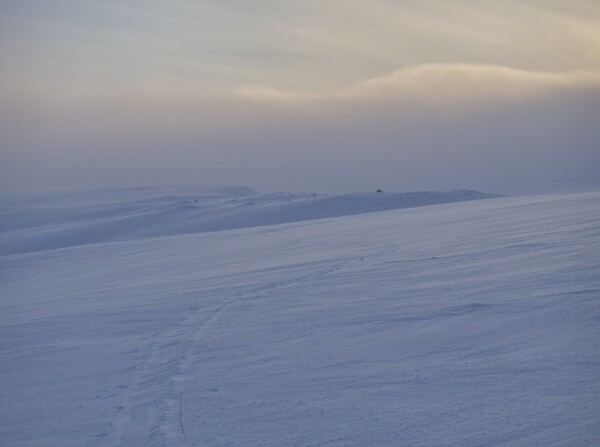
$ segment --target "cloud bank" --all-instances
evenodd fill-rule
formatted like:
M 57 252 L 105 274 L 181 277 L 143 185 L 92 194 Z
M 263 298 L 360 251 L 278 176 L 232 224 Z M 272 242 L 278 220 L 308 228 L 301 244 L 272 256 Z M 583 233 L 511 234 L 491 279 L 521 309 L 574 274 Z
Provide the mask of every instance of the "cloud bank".
M 93 92 L 70 90 L 68 94 L 17 88 L 3 89 L 0 109 L 4 188 L 158 184 L 245 184 L 264 190 L 342 191 L 383 189 L 396 190 L 471 188 L 502 192 L 531 192 L 596 186 L 600 162 L 600 132 L 597 125 L 600 109 L 600 74 L 591 71 L 539 72 L 486 64 L 429 64 L 408 67 L 343 88 L 293 92 L 261 86 L 244 86 L 231 90 L 197 91 L 150 84 L 123 91 Z
M 458 103 L 487 98 L 512 100 L 521 100 L 553 90 L 573 90 L 596 89 L 600 87 L 600 72 L 586 71 L 552 72 L 530 71 L 492 64 L 422 64 L 401 69 L 387 75 L 363 81 L 348 87 L 335 90 L 298 92 L 279 90 L 267 86 L 255 85 L 241 86 L 233 92 L 239 98 L 265 102 L 283 102 L 334 101 L 347 99 L 360 101 L 409 99 L 423 103 L 442 105 L 452 100 L 454 106 Z

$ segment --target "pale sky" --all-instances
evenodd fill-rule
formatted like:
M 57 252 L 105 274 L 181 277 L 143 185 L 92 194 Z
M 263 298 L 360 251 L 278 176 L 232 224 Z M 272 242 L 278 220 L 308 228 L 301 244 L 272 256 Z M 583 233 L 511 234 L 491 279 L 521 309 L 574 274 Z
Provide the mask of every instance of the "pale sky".
M 167 184 L 246 185 L 263 190 L 345 191 L 383 189 L 392 190 L 472 188 L 513 192 L 539 192 L 600 186 L 600 2 L 569 0 L 474 1 L 308 0 L 160 1 L 0 0 L 0 188 L 11 189 Z

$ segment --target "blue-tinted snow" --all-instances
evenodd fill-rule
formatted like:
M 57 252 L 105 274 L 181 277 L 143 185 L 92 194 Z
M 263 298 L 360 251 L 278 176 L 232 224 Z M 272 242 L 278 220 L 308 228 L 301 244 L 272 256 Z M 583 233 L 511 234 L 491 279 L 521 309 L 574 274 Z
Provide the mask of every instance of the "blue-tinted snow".
M 218 231 L 343 216 L 379 211 L 496 197 L 492 194 L 463 190 L 446 192 L 376 193 L 364 193 L 337 195 L 326 195 L 303 193 L 291 193 L 249 194 L 252 190 L 240 187 L 207 189 L 186 188 L 144 188 L 36 194 L 19 194 L 0 197 L 0 254 L 14 254 L 111 241 L 119 241 L 153 237 Z
M 600 438 L 600 192 L 576 195 L 490 199 L 267 226 L 166 237 L 136 234 L 137 239 L 92 244 L 94 230 L 107 231 L 100 222 L 113 205 L 81 206 L 82 219 L 91 231 L 84 245 L 1 256 L 0 324 L 0 441 L 5 446 L 436 446 L 593 446 Z M 14 213 L 30 236 L 46 240 L 46 223 L 23 225 L 24 214 Z M 166 212 L 158 200 L 145 198 L 149 217 Z M 6 245 L 16 229 L 3 232 Z

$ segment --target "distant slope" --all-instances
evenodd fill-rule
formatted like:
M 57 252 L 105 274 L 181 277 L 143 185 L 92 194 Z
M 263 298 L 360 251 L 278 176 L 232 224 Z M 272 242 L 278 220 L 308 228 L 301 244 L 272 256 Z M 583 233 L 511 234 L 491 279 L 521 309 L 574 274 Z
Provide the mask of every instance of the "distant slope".
M 253 191 L 243 186 L 208 190 L 145 188 L 89 191 L 70 193 L 31 194 L 4 197 L 0 222 L 0 254 L 14 254 L 104 242 L 227 230 L 336 217 L 405 208 L 498 197 L 497 195 L 465 190 L 447 192 L 361 193 L 334 195 L 299 193 L 277 193 L 243 196 Z

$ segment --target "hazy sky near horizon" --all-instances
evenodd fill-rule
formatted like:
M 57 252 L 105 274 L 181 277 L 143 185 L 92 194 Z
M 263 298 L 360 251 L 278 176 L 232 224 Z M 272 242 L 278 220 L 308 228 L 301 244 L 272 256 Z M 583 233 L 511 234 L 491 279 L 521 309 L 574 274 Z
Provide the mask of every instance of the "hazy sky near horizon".
M 0 3 L 0 189 L 25 189 L 163 184 L 248 185 L 263 190 L 348 191 L 474 188 L 512 192 L 539 192 L 600 186 L 600 3 L 593 0 L 449 1 L 333 0 L 203 0 L 141 1 L 11 0 Z

